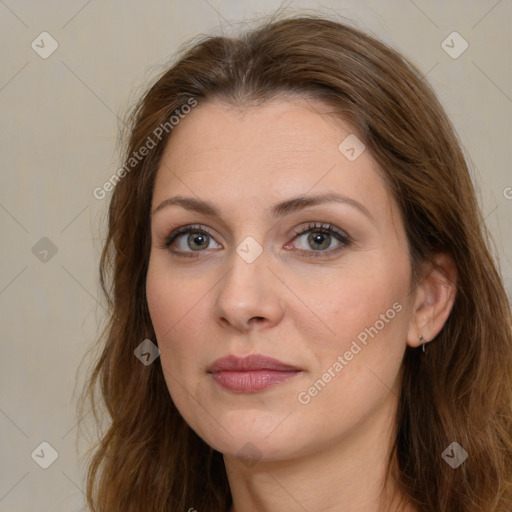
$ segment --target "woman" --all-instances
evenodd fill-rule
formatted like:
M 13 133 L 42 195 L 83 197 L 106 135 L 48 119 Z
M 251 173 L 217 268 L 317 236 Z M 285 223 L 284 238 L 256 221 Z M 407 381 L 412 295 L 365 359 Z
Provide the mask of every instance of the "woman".
M 510 309 L 501 280 L 488 250 L 484 226 L 466 164 L 453 129 L 429 85 L 409 62 L 387 46 L 351 27 L 324 18 L 298 17 L 269 22 L 239 38 L 209 37 L 196 43 L 152 85 L 135 109 L 124 165 L 110 203 L 108 235 L 101 261 L 101 283 L 110 300 L 111 314 L 104 338 L 104 348 L 86 390 L 92 399 L 98 383 L 112 423 L 96 448 L 89 469 L 87 492 L 90 510 L 107 512 L 330 510 L 357 511 L 494 512 L 512 510 L 512 424 L 511 419 L 512 345 Z

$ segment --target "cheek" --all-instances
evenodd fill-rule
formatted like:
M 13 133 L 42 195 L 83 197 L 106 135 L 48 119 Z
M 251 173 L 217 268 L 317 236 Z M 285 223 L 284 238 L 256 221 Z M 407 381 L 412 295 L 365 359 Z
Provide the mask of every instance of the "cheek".
M 196 312 L 195 307 L 204 288 L 200 280 L 185 279 L 181 274 L 174 269 L 170 269 L 164 258 L 158 256 L 150 258 L 146 281 L 146 293 L 149 311 L 156 334 L 162 337 L 161 341 L 165 341 L 182 323 L 187 321 L 187 316 Z
M 160 351 L 160 357 L 165 376 L 169 384 L 173 383 L 168 378 L 169 374 L 174 374 L 176 370 L 172 363 L 181 357 L 176 332 L 180 328 L 180 324 L 186 320 L 189 308 L 187 302 L 188 294 L 180 293 L 176 290 L 183 290 L 172 273 L 166 271 L 164 267 L 157 261 L 150 261 L 146 282 L 146 292 L 148 308 Z
M 190 346 L 190 338 L 184 337 L 182 333 L 189 332 L 190 337 L 192 334 L 186 327 L 194 329 L 194 323 L 190 322 L 191 315 L 197 313 L 193 308 L 194 290 L 188 286 L 184 287 L 175 273 L 169 272 L 159 261 L 150 261 L 146 282 L 146 294 L 149 311 L 160 353 L 160 361 L 168 390 L 175 404 L 182 410 L 185 398 L 180 391 L 182 388 L 189 389 L 191 385 L 186 381 L 187 369 L 187 360 L 196 350 Z
M 302 287 L 297 287 L 297 295 L 304 297 L 304 301 L 309 306 L 310 312 L 303 320 L 303 328 L 307 330 L 308 321 L 314 320 L 316 336 L 312 332 L 308 339 L 313 341 L 319 338 L 319 332 L 323 341 L 334 340 L 329 345 L 334 349 L 340 349 L 348 341 L 353 339 L 377 322 L 379 331 L 389 331 L 397 326 L 405 315 L 398 314 L 396 310 L 404 308 L 409 284 L 408 264 L 401 266 L 381 258 L 369 258 L 362 264 L 363 258 L 356 254 L 352 261 L 347 261 L 334 280 L 331 274 L 310 281 L 315 283 L 304 285 L 308 280 L 302 280 Z M 400 304 L 393 308 L 394 303 Z
M 188 368 L 193 364 L 197 367 L 203 361 L 208 359 L 211 346 L 208 342 L 207 295 L 211 287 L 205 280 L 192 278 L 174 270 L 169 269 L 164 259 L 155 258 L 149 265 L 146 282 L 146 293 L 149 312 L 160 350 L 161 361 L 164 369 L 177 375 L 183 374 L 192 375 Z
M 322 320 L 322 334 L 311 332 L 307 338 L 310 360 L 315 361 L 308 382 L 312 385 L 320 379 L 317 389 L 322 391 L 311 400 L 316 403 L 309 410 L 318 410 L 330 403 L 342 403 L 356 414 L 383 399 L 387 391 L 396 384 L 406 344 L 405 340 L 410 319 L 408 291 L 409 287 L 409 271 L 408 260 L 381 257 L 362 266 L 360 257 L 358 265 L 347 265 L 340 274 L 339 282 L 325 281 L 324 294 L 319 294 L 316 287 L 312 308 Z M 330 411 L 333 417 L 340 419 L 344 414 Z M 307 330 L 307 321 L 303 320 L 302 329 Z M 324 391 L 322 382 L 327 383 Z
M 212 443 L 224 434 L 219 429 L 219 422 L 215 420 L 216 414 L 212 414 L 213 409 L 207 398 L 204 388 L 204 379 L 207 364 L 215 359 L 214 344 L 209 341 L 211 332 L 211 321 L 207 317 L 207 313 L 212 310 L 207 305 L 207 294 L 213 285 L 200 278 L 196 279 L 179 272 L 169 270 L 164 261 L 150 261 L 146 282 L 146 293 L 149 311 L 160 351 L 160 362 L 168 391 L 174 403 L 184 420 L 206 441 Z

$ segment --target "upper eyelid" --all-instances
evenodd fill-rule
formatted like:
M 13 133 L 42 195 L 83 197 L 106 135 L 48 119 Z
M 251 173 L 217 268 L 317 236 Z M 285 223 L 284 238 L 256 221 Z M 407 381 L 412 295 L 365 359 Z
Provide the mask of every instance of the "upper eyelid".
M 338 232 L 348 237 L 348 234 L 343 230 L 335 226 L 329 222 L 311 221 L 308 222 L 300 228 L 295 228 L 292 233 L 296 235 L 309 230 L 315 229 Z M 211 228 L 201 224 L 186 224 L 172 230 L 166 237 L 178 235 L 196 231 L 204 231 L 208 234 L 213 236 Z

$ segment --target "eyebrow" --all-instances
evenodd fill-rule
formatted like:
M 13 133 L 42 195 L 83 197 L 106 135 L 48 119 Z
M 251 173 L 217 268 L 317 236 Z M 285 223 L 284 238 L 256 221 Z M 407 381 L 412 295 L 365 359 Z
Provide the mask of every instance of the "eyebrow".
M 367 217 L 375 224 L 375 219 L 364 205 L 354 199 L 347 196 L 331 192 L 309 196 L 297 196 L 276 204 L 271 207 L 270 213 L 273 218 L 282 217 L 305 208 L 332 202 L 346 204 L 356 209 Z M 180 196 L 177 196 L 168 198 L 163 201 L 152 211 L 152 216 L 165 208 L 172 205 L 176 205 L 185 209 L 213 217 L 221 217 L 219 210 L 212 204 L 196 198 Z

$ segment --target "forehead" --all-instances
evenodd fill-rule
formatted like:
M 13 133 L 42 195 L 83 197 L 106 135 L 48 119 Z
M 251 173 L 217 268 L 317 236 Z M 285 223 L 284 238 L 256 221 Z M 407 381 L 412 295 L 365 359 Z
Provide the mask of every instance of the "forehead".
M 287 100 L 280 99 L 255 106 L 239 108 L 219 102 L 206 102 L 197 106 L 173 129 L 160 163 L 155 184 L 154 204 L 173 193 L 215 198 L 228 209 L 235 202 L 238 209 L 260 207 L 263 202 L 275 202 L 293 196 L 314 193 L 339 192 L 366 204 L 378 215 L 387 211 L 392 215 L 393 203 L 377 165 L 349 124 L 329 113 L 330 107 L 318 101 L 297 99 Z

